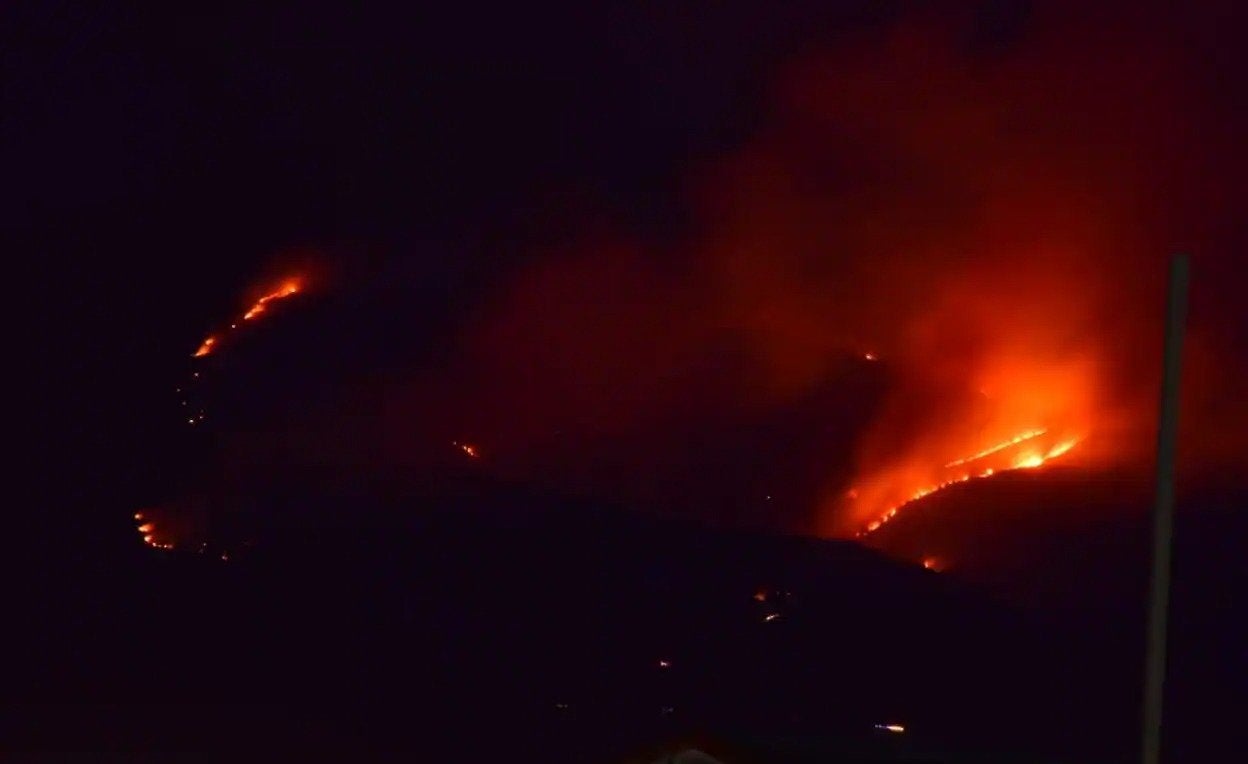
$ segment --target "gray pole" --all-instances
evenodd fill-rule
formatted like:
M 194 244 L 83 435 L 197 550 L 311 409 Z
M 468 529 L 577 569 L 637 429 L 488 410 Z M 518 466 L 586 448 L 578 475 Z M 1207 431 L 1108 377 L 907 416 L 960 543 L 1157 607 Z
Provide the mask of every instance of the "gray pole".
M 1164 357 L 1164 372 L 1161 394 L 1156 467 L 1156 496 L 1153 517 L 1153 544 L 1143 703 L 1142 764 L 1159 764 L 1161 753 L 1161 733 L 1171 559 L 1176 451 L 1182 345 L 1187 300 L 1188 270 L 1187 256 L 1179 254 L 1173 257 L 1170 267 Z

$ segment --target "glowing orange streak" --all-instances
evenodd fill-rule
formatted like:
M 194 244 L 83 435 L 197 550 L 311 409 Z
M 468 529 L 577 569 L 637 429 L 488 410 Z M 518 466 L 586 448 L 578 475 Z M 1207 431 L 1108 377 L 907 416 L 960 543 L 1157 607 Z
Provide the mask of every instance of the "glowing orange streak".
M 1044 457 L 1046 461 L 1060 456 L 1072 450 L 1079 441 L 1076 439 L 1070 439 L 1054 446 Z
M 869 522 L 864 530 L 857 533 L 859 537 L 870 534 L 895 517 L 900 509 L 931 494 L 958 483 L 991 477 L 998 472 L 991 467 L 976 475 L 964 474 L 936 485 L 917 490 L 910 498 L 886 510 L 876 519 Z M 1001 472 L 1019 469 L 1031 469 L 1036 468 L 1072 450 L 1079 443 L 1076 437 L 1057 444 L 1042 455 L 1032 452 L 1019 456 L 1012 465 L 999 471 Z M 1013 445 L 1035 437 L 1045 431 L 1041 430 L 1021 434 L 1005 446 Z M 982 458 L 982 454 L 951 463 L 955 465 Z M 989 453 L 1003 449 L 995 447 Z
M 970 456 L 945 464 L 944 467 L 949 468 L 980 459 L 1007 448 L 1030 439 L 1037 437 L 1046 433 L 1047 429 L 1042 428 L 1028 431 L 1027 431 L 1011 439 L 996 445 Z
M 265 311 L 270 302 L 284 298 L 297 293 L 301 290 L 301 282 L 297 279 L 290 279 L 283 283 L 279 289 L 260 298 L 243 316 L 243 320 L 251 320 Z M 218 338 L 210 334 L 203 342 L 192 357 L 201 357 L 209 354 L 213 350 Z M 231 323 L 230 329 L 237 329 L 237 323 Z
M 250 320 L 264 312 L 267 308 L 267 304 L 272 301 L 284 298 L 296 293 L 300 291 L 300 283 L 296 280 L 291 280 L 286 282 L 276 291 L 260 298 L 243 316 L 243 320 Z
M 212 352 L 213 347 L 217 341 L 216 336 L 208 336 L 193 355 L 195 358 L 205 356 Z

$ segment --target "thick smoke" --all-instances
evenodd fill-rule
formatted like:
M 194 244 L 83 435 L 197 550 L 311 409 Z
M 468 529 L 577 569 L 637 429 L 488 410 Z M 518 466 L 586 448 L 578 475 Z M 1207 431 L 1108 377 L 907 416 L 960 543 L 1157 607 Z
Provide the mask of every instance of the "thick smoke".
M 1237 337 L 1225 253 L 1239 235 L 1225 226 L 1226 195 L 1241 166 L 1202 45 L 1210 44 L 1154 17 L 1081 19 L 1054 14 L 1032 18 L 1019 39 L 1004 49 L 978 50 L 958 22 L 912 21 L 796 56 L 776 73 L 761 130 L 736 152 L 687 168 L 681 205 L 690 225 L 679 238 L 659 242 L 617 230 L 582 232 L 570 223 L 564 244 L 541 250 L 463 312 L 444 358 L 424 371 L 355 388 L 349 413 L 317 415 L 280 444 L 251 445 L 243 462 L 268 465 L 286 459 L 423 474 L 456 455 L 451 440 L 477 442 L 488 472 L 665 508 L 700 506 L 703 513 L 826 533 L 846 534 L 904 489 L 928 484 L 941 465 L 1035 426 L 1081 440 L 1071 464 L 1148 463 L 1155 405 L 1166 257 L 1175 246 L 1192 248 L 1196 257 L 1184 446 L 1194 459 L 1238 453 L 1234 437 L 1210 437 L 1202 401 L 1228 389 L 1243 358 L 1226 355 L 1226 342 Z M 377 443 L 367 456 L 343 454 L 341 444 Z M 793 435 L 799 428 L 766 424 L 779 418 L 825 436 Z

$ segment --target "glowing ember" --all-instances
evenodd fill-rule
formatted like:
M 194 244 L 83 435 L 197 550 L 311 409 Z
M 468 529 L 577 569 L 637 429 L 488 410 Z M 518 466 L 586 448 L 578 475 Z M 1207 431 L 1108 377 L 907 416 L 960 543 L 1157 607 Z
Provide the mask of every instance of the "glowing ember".
M 873 727 L 878 730 L 892 732 L 890 733 L 900 734 L 905 732 L 905 726 L 898 724 L 877 724 Z
M 931 557 L 927 557 L 922 560 L 922 566 L 926 569 L 939 573 L 942 568 L 940 562 L 937 558 Z
M 142 533 L 149 533 L 154 530 L 155 525 L 149 522 L 138 526 L 138 531 Z
M 870 361 L 874 361 L 878 358 L 876 354 L 870 352 L 866 352 L 863 356 L 865 360 Z
M 458 446 L 461 451 L 471 458 L 479 458 L 479 453 L 476 447 L 470 444 L 465 443 L 461 444 L 457 442 L 453 442 L 453 445 Z
M 204 340 L 193 355 L 196 358 L 205 356 L 211 353 L 217 341 L 216 337 L 211 335 L 204 339 Z

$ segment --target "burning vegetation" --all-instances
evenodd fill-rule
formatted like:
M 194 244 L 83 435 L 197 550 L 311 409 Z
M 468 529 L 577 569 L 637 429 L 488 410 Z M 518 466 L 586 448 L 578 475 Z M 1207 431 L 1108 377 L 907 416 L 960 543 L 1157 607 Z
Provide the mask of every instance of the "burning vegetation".
M 304 286 L 302 277 L 294 276 L 283 280 L 276 288 L 258 298 L 241 316 L 242 321 L 251 321 L 264 313 L 273 302 L 287 298 L 302 291 Z M 192 357 L 199 358 L 209 355 L 214 351 L 218 343 L 218 335 L 209 335 L 203 340 Z M 237 330 L 238 322 L 231 322 L 229 330 Z
M 455 298 L 453 329 L 425 344 L 440 348 L 437 362 L 388 365 L 387 380 L 334 401 L 340 412 L 302 411 L 298 438 L 275 433 L 259 461 L 241 447 L 230 465 L 262 482 L 287 465 L 326 464 L 422 475 L 450 459 L 471 461 L 483 473 L 667 511 L 708 512 L 706 519 L 844 537 L 867 537 L 936 492 L 1013 471 L 1127 460 L 1152 424 L 1156 364 L 1150 354 L 1160 311 L 1163 242 L 1170 238 L 1164 202 L 1147 194 L 1189 171 L 1182 123 L 1141 119 L 1141 109 L 1189 116 L 1185 82 L 1160 56 L 1106 55 L 1088 41 L 1052 34 L 1041 20 L 1034 35 L 985 70 L 942 25 L 903 25 L 831 50 L 810 52 L 776 72 L 771 106 L 757 133 L 726 154 L 688 171 L 679 208 L 690 224 L 663 238 L 606 228 L 566 230 L 551 255 L 527 257 L 490 289 Z M 304 275 L 275 282 L 231 324 L 202 341 L 196 359 L 222 352 L 232 335 L 306 288 Z M 488 444 L 488 456 L 459 438 L 466 432 Z M 387 413 L 369 422 L 351 412 L 374 408 Z M 187 422 L 203 422 L 203 410 L 187 403 Z M 411 299 L 388 307 L 411 312 Z M 382 406 L 358 405 L 373 394 Z

